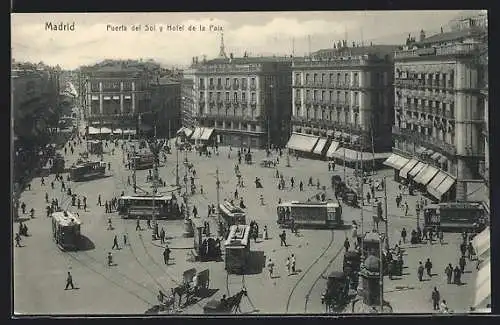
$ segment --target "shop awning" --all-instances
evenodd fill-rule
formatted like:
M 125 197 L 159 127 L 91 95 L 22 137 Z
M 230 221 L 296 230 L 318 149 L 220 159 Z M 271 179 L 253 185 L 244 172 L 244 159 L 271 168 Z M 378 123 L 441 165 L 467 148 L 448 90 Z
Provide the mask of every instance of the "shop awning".
M 424 169 L 415 177 L 414 181 L 423 185 L 427 185 L 431 180 L 438 172 L 439 170 L 436 168 L 432 166 L 429 165 Z
M 434 160 L 438 160 L 441 156 L 439 153 L 435 152 L 436 153 L 432 154 L 430 158 Z
M 391 155 L 388 159 L 383 162 L 383 164 L 392 168 L 399 170 L 406 164 L 409 162 L 409 159 L 402 157 L 396 154 L 391 154 Z
M 214 129 L 212 128 L 203 128 L 203 132 L 200 137 L 200 140 L 209 140 L 211 136 L 213 133 Z
M 131 96 L 126 96 L 128 95 L 124 96 L 124 99 L 129 100 L 131 99 Z
M 313 149 L 315 145 L 318 141 L 319 137 L 302 134 L 294 133 L 292 133 L 292 135 L 289 140 L 287 144 L 287 148 L 294 150 L 306 152 L 312 152 Z
M 338 148 L 339 146 L 339 142 L 333 140 L 329 147 L 327 152 L 326 155 L 328 158 L 332 158 L 334 157 L 333 155 Z
M 427 166 L 425 163 L 419 161 L 408 173 L 408 177 L 410 177 L 414 178 L 421 170 Z
M 447 174 L 441 171 L 439 171 L 429 184 L 427 186 L 427 192 L 433 196 L 438 199 L 441 199 L 442 193 L 438 192 L 437 189 L 442 182 L 446 179 L 447 175 Z
M 115 100 L 119 100 L 120 98 L 120 96 L 113 96 L 112 99 Z
M 490 259 L 479 269 L 476 280 L 475 291 L 474 307 L 476 308 L 481 307 L 485 307 L 486 305 L 491 303 L 491 270 Z
M 101 129 L 100 127 L 100 133 L 104 134 L 108 134 L 112 133 L 111 129 L 106 127 L 102 127 Z
M 191 136 L 191 139 L 194 140 L 199 140 L 203 132 L 203 129 L 199 127 L 196 127 L 194 131 Z
M 349 149 L 343 148 L 339 148 L 333 153 L 333 157 L 341 160 L 352 161 L 362 160 L 365 161 L 371 160 L 373 157 L 371 153 L 363 152 L 361 152 Z
M 472 241 L 472 245 L 477 256 L 479 257 L 490 250 L 490 229 L 491 228 L 487 227 L 480 233 L 476 235 Z
M 443 181 L 441 183 L 436 189 L 437 191 L 441 196 L 448 192 L 455 182 L 455 180 L 453 177 L 449 176 L 447 176 L 447 178 Z
M 99 96 L 93 95 L 91 96 L 91 100 L 95 100 L 95 101 L 99 100 Z
M 192 130 L 186 127 L 181 127 L 176 133 L 177 135 L 182 134 L 183 134 L 187 137 L 189 137 L 193 132 Z
M 407 178 L 407 175 L 410 170 L 417 165 L 419 161 L 415 159 L 411 159 L 405 166 L 401 168 L 399 175 L 400 177 Z
M 317 143 L 315 147 L 313 152 L 316 154 L 317 154 L 321 155 L 326 144 L 327 140 L 328 139 L 322 138 L 320 138 Z

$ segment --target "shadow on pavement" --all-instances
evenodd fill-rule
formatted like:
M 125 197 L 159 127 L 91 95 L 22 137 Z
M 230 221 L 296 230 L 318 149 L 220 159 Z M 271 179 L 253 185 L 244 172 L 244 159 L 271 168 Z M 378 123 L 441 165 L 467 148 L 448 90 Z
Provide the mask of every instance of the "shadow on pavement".
M 78 245 L 78 250 L 81 251 L 86 251 L 95 249 L 95 246 L 93 242 L 87 237 L 83 235 L 82 234 L 79 242 Z

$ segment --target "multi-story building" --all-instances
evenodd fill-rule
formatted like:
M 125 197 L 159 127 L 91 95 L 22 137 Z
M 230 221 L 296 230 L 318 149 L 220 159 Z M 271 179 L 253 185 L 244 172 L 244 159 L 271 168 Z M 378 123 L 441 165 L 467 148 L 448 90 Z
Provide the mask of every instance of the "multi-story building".
M 151 112 L 151 94 L 149 89 L 150 83 L 150 78 L 143 70 L 133 67 L 127 67 L 119 63 L 114 63 L 108 66 L 92 67 L 82 69 L 82 75 L 83 102 L 86 113 L 86 117 L 90 125 L 110 126 L 113 128 L 125 128 L 136 129 L 140 114 Z M 150 129 L 144 123 L 138 123 L 148 129 Z
M 181 122 L 181 85 L 180 81 L 167 77 L 158 78 L 150 84 L 151 98 L 151 112 L 142 114 L 142 123 L 156 128 L 157 136 L 170 138 L 174 137 L 176 131 L 180 128 Z
M 348 47 L 346 41 L 336 43 L 334 48 L 317 51 L 308 58 L 300 60 L 294 60 L 292 70 L 293 79 L 292 94 L 293 98 L 292 121 L 292 128 L 294 133 L 312 135 L 323 138 L 323 147 L 326 142 L 326 138 L 343 147 L 372 152 L 390 151 L 391 145 L 391 131 L 393 102 L 392 87 L 392 52 L 398 47 L 389 45 L 356 46 Z M 303 151 L 299 144 L 294 143 L 293 148 L 299 151 L 309 152 L 311 141 L 305 141 Z M 289 139 L 293 141 L 294 135 Z
M 182 126 L 190 129 L 194 129 L 195 125 L 193 107 L 194 109 L 193 101 L 195 93 L 194 92 L 194 75 L 185 74 L 182 80 L 181 85 L 181 112 Z
M 393 155 L 386 163 L 397 170 L 394 176 L 403 178 L 438 200 L 467 200 L 467 184 L 479 180 L 479 166 L 485 155 L 483 134 L 485 110 L 484 98 L 480 93 L 480 81 L 483 70 L 477 59 L 479 54 L 486 44 L 487 31 L 483 25 L 475 23 L 475 19 L 466 19 L 454 23 L 450 32 L 442 32 L 427 38 L 423 30 L 418 41 L 413 38 L 408 39 L 405 47 L 400 51 L 395 52 L 394 84 L 395 88 L 395 101 L 393 135 L 395 140 Z
M 193 71 L 195 95 L 193 104 L 194 110 L 194 116 L 198 125 L 215 129 L 221 143 L 236 146 L 264 147 L 269 146 L 284 146 L 288 138 L 291 102 L 291 57 L 250 57 L 246 55 L 236 59 L 232 54 L 226 57 L 223 41 L 219 58 L 199 61 L 195 59 L 192 67 Z
M 487 45 L 480 57 L 480 61 L 483 71 L 483 79 L 481 82 L 481 93 L 483 97 L 484 103 L 484 125 L 483 129 L 484 143 L 484 148 L 485 156 L 484 163 L 481 164 L 480 168 L 480 172 L 483 177 L 485 181 L 485 184 L 489 187 L 489 129 L 489 102 L 488 98 L 489 94 L 488 87 L 488 48 Z

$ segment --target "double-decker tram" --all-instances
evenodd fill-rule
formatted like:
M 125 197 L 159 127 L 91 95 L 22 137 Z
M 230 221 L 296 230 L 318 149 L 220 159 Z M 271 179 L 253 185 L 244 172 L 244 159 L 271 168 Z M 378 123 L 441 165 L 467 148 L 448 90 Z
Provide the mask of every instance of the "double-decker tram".
M 61 211 L 52 213 L 52 229 L 53 239 L 61 250 L 78 250 L 81 237 L 81 226 L 82 222 L 77 215 L 68 211 Z
M 220 221 L 227 228 L 234 225 L 246 225 L 246 215 L 245 211 L 241 208 L 232 204 L 227 201 L 219 204 L 220 214 Z
M 87 162 L 82 162 L 75 165 L 71 166 L 70 171 L 70 177 L 72 181 L 84 181 L 96 178 L 104 177 L 106 169 L 106 163 L 99 161 L 89 161 Z
M 225 250 L 225 268 L 228 273 L 237 274 L 242 274 L 247 266 L 248 260 L 250 253 L 250 225 L 234 225 L 230 227 L 229 234 L 224 244 Z
M 141 196 L 123 196 L 118 199 L 118 212 L 124 219 L 131 218 L 138 219 L 136 218 L 146 219 L 151 218 L 154 212 L 155 217 L 159 219 L 179 219 L 181 216 L 175 199 L 171 195 L 155 196 L 147 195 Z
M 308 202 L 291 201 L 279 204 L 277 208 L 277 214 L 278 218 L 277 223 L 282 227 L 290 227 L 292 222 L 296 225 L 306 228 L 337 228 L 343 226 L 342 209 L 338 203 L 330 202 L 316 202 L 318 203 Z
M 146 169 L 150 169 L 154 167 L 154 155 L 150 154 L 142 154 L 140 155 L 132 156 L 131 159 L 131 166 L 136 169 L 141 170 Z
M 429 228 L 437 228 L 443 231 L 455 232 L 454 231 L 460 232 L 465 230 L 470 231 L 480 231 L 485 228 L 488 222 L 486 211 L 481 203 L 477 202 L 446 202 L 444 203 L 426 205 L 423 210 L 424 222 L 424 227 Z

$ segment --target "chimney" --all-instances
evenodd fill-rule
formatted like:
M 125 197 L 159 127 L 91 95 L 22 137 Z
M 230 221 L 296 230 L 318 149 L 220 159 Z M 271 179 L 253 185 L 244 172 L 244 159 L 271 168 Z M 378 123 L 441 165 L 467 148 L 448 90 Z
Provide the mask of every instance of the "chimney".
M 420 42 L 422 42 L 425 38 L 425 33 L 423 29 L 422 29 L 420 33 L 419 43 Z

